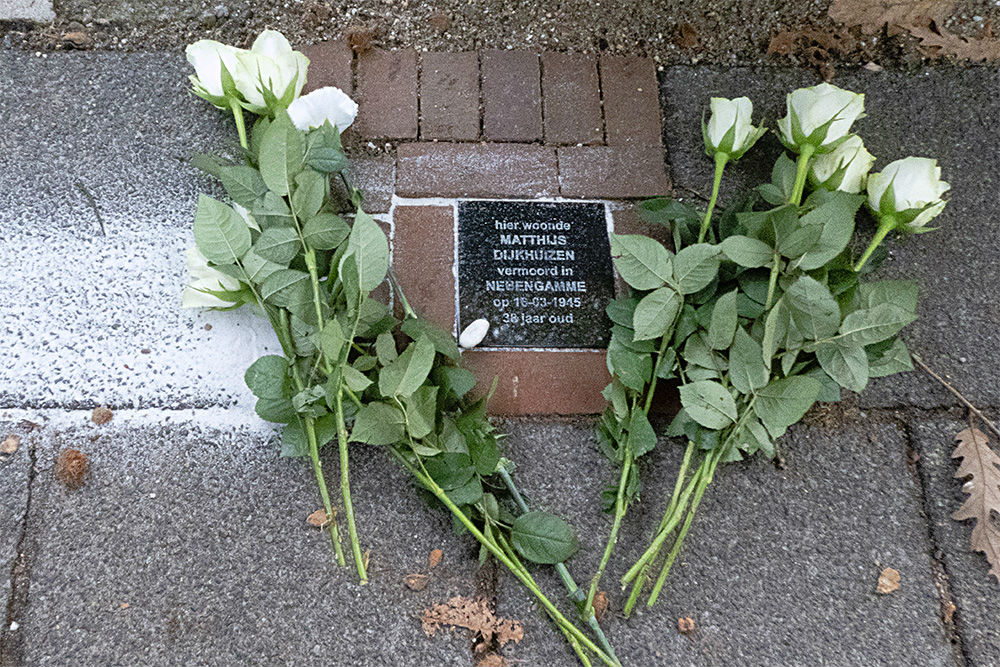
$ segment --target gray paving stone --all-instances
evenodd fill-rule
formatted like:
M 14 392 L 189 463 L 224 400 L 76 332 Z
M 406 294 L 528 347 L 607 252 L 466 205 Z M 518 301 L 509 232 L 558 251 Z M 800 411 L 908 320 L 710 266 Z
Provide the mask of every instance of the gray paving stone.
M 867 115 L 855 126 L 877 158 L 876 169 L 908 154 L 938 158 L 945 179 L 951 183 L 950 203 L 935 223 L 941 229 L 929 235 L 889 242 L 891 257 L 880 270 L 882 277 L 914 277 L 920 282 L 920 319 L 906 330 L 905 341 L 939 372 L 948 374 L 973 400 L 990 405 L 1000 405 L 1000 385 L 992 381 L 1000 364 L 1000 309 L 983 292 L 1000 283 L 1000 269 L 994 259 L 1000 251 L 994 213 L 1000 173 L 1000 136 L 995 130 L 1000 111 L 1000 103 L 991 93 L 1000 83 L 1000 74 L 992 68 L 931 69 L 915 73 L 839 69 L 834 84 L 865 93 Z M 660 76 L 671 176 L 679 194 L 691 195 L 681 187 L 707 192 L 711 186 L 712 164 L 705 155 L 700 130 L 701 113 L 711 96 L 749 96 L 755 102 L 755 118 L 763 118 L 771 128 L 784 113 L 785 94 L 796 87 L 819 82 L 807 71 L 787 68 L 738 68 L 670 67 Z M 920 372 L 875 381 L 861 399 L 863 406 L 892 407 L 907 405 L 930 407 L 956 405 L 955 399 Z M 774 135 L 769 135 L 738 165 L 728 170 L 724 183 L 728 193 L 741 184 L 754 184 L 766 177 L 781 147 Z M 863 235 L 873 233 L 872 223 L 860 225 Z
M 55 17 L 51 0 L 0 0 L 0 20 L 30 21 L 43 22 L 52 21 Z
M 0 364 L 0 407 L 55 407 L 84 408 L 105 404 L 118 408 L 173 408 L 239 404 L 253 407 L 242 377 L 245 370 L 259 355 L 278 350 L 277 343 L 266 322 L 248 311 L 216 312 L 180 308 L 180 293 L 186 277 L 184 250 L 194 243 L 190 231 L 162 229 L 153 235 L 122 231 L 110 236 L 75 237 L 62 233 L 47 237 L 16 234 L 0 243 L 0 265 L 18 269 L 0 272 L 0 342 L 5 352 Z
M 104 428 L 85 423 L 88 415 L 73 412 L 45 430 L 40 442 L 37 484 L 30 518 L 32 565 L 30 600 L 23 618 L 23 662 L 32 665 L 96 664 L 227 665 L 235 664 L 440 665 L 469 665 L 469 641 L 463 634 L 443 632 L 431 640 L 423 636 L 417 614 L 454 594 L 472 594 L 475 550 L 451 533 L 447 516 L 429 509 L 413 494 L 405 475 L 380 450 L 357 449 L 352 462 L 354 498 L 364 547 L 371 550 L 371 584 L 359 587 L 353 570 L 336 568 L 328 538 L 304 522 L 307 515 L 321 506 L 308 465 L 276 457 L 277 445 L 269 430 L 246 415 L 211 410 L 191 419 L 120 415 Z M 89 455 L 92 472 L 82 488 L 70 492 L 53 480 L 52 461 L 61 447 L 76 447 Z M 440 547 L 445 555 L 424 592 L 412 592 L 402 584 L 406 573 L 426 572 L 428 553 Z M 336 497 L 336 455 L 330 450 L 326 468 Z
M 931 520 L 936 547 L 942 552 L 950 589 L 957 608 L 954 619 L 962 639 L 964 652 L 970 665 L 1000 665 L 1000 627 L 996 624 L 1000 614 L 1000 584 L 989 575 L 989 566 L 983 553 L 969 551 L 968 546 L 973 522 L 955 522 L 951 517 L 966 497 L 961 491 L 962 481 L 954 478 L 959 462 L 950 458 L 954 447 L 954 435 L 968 426 L 966 421 L 942 418 L 915 421 L 910 425 L 914 448 L 920 453 L 919 468 L 927 494 L 926 510 Z M 996 450 L 995 437 L 992 444 Z
M 704 499 L 682 553 L 656 607 L 624 621 L 619 614 L 625 599 L 616 582 L 646 546 L 683 453 L 679 446 L 665 441 L 644 471 L 643 503 L 633 509 L 622 530 L 618 549 L 603 583 L 611 597 L 612 613 L 605 625 L 623 663 L 633 666 L 803 664 L 849 665 L 954 664 L 941 624 L 918 488 L 906 465 L 904 435 L 894 426 L 841 424 L 835 432 L 799 426 L 783 444 L 784 470 L 759 461 L 731 465 L 720 472 Z M 611 476 L 608 466 L 598 463 L 588 421 L 553 424 L 513 423 L 508 444 L 513 458 L 521 463 L 522 485 L 538 505 L 569 516 L 584 546 L 570 567 L 581 585 L 595 568 L 611 519 L 595 512 L 596 495 Z M 568 666 L 576 663 L 559 634 L 533 610 L 525 594 L 511 577 L 503 578 L 499 613 L 523 619 L 527 626 L 525 641 L 507 652 L 509 658 L 534 665 Z M 886 597 L 873 592 L 879 572 L 887 565 L 902 572 L 902 589 Z M 698 628 L 690 638 L 677 634 L 677 618 L 690 615 Z M 556 579 L 543 577 L 554 600 L 562 594 Z
M 21 446 L 14 454 L 0 457 L 0 506 L 2 510 L 0 514 L 0 609 L 6 611 L 11 592 L 11 572 L 17 553 L 17 547 L 21 537 L 24 518 L 27 507 L 29 472 L 31 464 L 29 452 L 29 436 L 24 430 L 16 427 L 16 423 L 0 412 L 0 441 L 12 433 L 21 437 Z M 1 636 L 7 628 L 0 628 Z

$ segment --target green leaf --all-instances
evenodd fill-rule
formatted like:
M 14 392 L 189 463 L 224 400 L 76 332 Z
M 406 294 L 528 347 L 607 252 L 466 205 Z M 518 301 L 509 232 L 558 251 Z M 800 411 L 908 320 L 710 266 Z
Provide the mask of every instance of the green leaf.
M 671 278 L 671 256 L 664 246 L 655 240 L 641 235 L 628 235 L 610 234 L 611 252 L 615 267 L 625 282 L 637 290 L 652 290 L 661 287 Z
M 473 504 L 477 502 L 483 495 L 483 490 L 482 483 L 478 477 L 473 476 L 470 480 L 463 485 L 453 489 L 447 490 L 446 494 L 452 502 L 459 506 Z
M 778 248 L 779 252 L 784 256 L 792 259 L 797 258 L 804 254 L 818 242 L 822 233 L 822 227 L 815 225 L 807 225 L 796 229 L 786 236 L 782 237 L 779 241 Z
M 651 355 L 638 353 L 629 349 L 619 341 L 613 340 L 609 343 L 606 360 L 609 372 L 620 380 L 623 385 L 635 391 L 642 391 L 646 383 L 651 378 L 652 370 L 652 362 Z
M 355 418 L 350 440 L 375 445 L 392 445 L 402 440 L 405 434 L 405 423 L 403 413 L 396 407 L 383 402 L 374 402 L 363 404 Z
M 657 442 L 656 434 L 647 417 L 644 411 L 640 409 L 634 409 L 630 416 L 628 426 L 628 437 L 627 444 L 632 454 L 633 458 L 638 458 L 649 452 L 656 446 Z
M 786 292 L 783 299 L 797 328 L 808 340 L 820 340 L 832 336 L 837 330 L 840 324 L 840 307 L 829 291 L 823 284 L 808 276 L 801 276 Z
M 902 309 L 908 313 L 915 315 L 918 295 L 918 287 L 916 281 L 906 280 L 883 280 L 872 283 L 865 283 L 861 285 L 859 290 L 862 301 L 869 309 L 881 304 L 890 304 Z
M 194 221 L 194 235 L 197 247 L 210 262 L 221 265 L 236 263 L 251 248 L 251 237 L 249 228 L 243 218 L 230 207 L 205 195 L 200 195 Z
M 300 422 L 294 422 L 286 425 L 282 430 L 282 442 L 281 457 L 301 457 L 310 455 L 308 439 L 305 429 Z M 319 451 L 337 436 L 337 421 L 334 415 L 329 414 L 314 420 L 314 427 Z
M 754 410 L 773 437 L 778 437 L 791 425 L 798 422 L 815 401 L 820 390 L 820 383 L 813 378 L 804 376 L 795 376 L 776 380 L 757 391 L 757 396 L 754 406 Z
M 255 411 L 263 420 L 278 423 L 288 423 L 294 420 L 298 417 L 297 413 L 292 402 L 289 398 L 260 398 L 255 405 Z
M 870 308 L 851 312 L 845 318 L 840 327 L 837 338 L 844 345 L 861 347 L 888 339 L 894 336 L 904 327 L 909 324 L 915 319 L 915 315 L 901 307 L 888 303 L 878 303 Z
M 454 489 L 465 485 L 475 474 L 475 469 L 468 454 L 448 452 L 444 452 L 424 460 L 425 468 L 432 479 L 442 488 L 446 490 Z
M 261 284 L 269 276 L 275 272 L 284 268 L 281 264 L 274 263 L 261 257 L 254 252 L 253 247 L 244 254 L 241 262 L 247 278 L 256 284 Z
M 353 256 L 358 272 L 358 289 L 367 294 L 384 281 L 389 265 L 389 252 L 388 241 L 381 229 L 371 216 L 359 210 L 348 238 L 348 246 L 344 257 L 341 261 L 341 266 Z
M 405 399 L 405 412 L 411 436 L 416 439 L 424 438 L 434 430 L 437 412 L 437 401 L 438 387 L 422 386 L 410 396 Z
M 720 350 L 728 348 L 731 344 L 738 324 L 737 309 L 736 305 L 737 301 L 738 291 L 734 290 L 718 298 L 712 311 L 710 325 L 708 331 L 708 344 L 713 349 Z
M 309 135 L 305 160 L 307 164 L 318 171 L 328 173 L 334 173 L 342 171 L 347 168 L 348 162 L 343 150 L 338 130 L 327 121 L 324 126 L 313 131 Z
M 791 324 L 791 319 L 783 297 L 773 306 L 766 319 L 763 337 L 761 342 L 764 363 L 769 370 L 777 351 L 780 349 L 786 338 Z
M 303 228 L 303 238 L 308 245 L 319 250 L 328 250 L 336 248 L 347 238 L 350 232 L 350 227 L 340 216 L 329 213 L 320 213 L 308 219 Z
M 816 351 L 816 357 L 824 371 L 841 386 L 849 390 L 859 393 L 864 389 L 868 381 L 868 358 L 863 348 L 845 343 L 840 340 L 833 343 L 822 344 Z
M 286 308 L 309 324 L 316 324 L 316 315 L 313 300 L 313 296 L 309 274 L 304 272 L 291 269 L 282 269 L 270 275 L 261 285 L 261 295 L 263 299 L 275 305 Z
M 322 206 L 326 194 L 327 184 L 327 177 L 320 174 L 310 169 L 306 169 L 298 174 L 295 179 L 296 188 L 291 198 L 292 209 L 299 221 L 308 220 L 317 214 Z
M 259 172 L 252 167 L 244 165 L 227 165 L 220 167 L 218 175 L 224 188 L 231 199 L 238 204 L 249 209 L 256 204 L 259 199 L 265 195 L 268 189 Z
M 571 526 L 558 516 L 540 511 L 531 511 L 516 518 L 511 530 L 511 540 L 514 546 L 523 557 L 535 563 L 544 564 L 557 564 L 567 560 L 579 550 L 579 544 Z
M 461 398 L 471 390 L 475 386 L 476 382 L 475 376 L 467 369 L 451 366 L 442 366 L 441 371 L 443 380 L 441 384 L 452 392 L 457 398 Z
M 253 250 L 256 254 L 264 259 L 280 265 L 286 267 L 302 248 L 301 242 L 295 229 L 288 227 L 270 227 L 264 229 L 253 246 Z
M 460 355 L 458 347 L 454 337 L 435 324 L 423 318 L 407 318 L 401 325 L 402 331 L 415 341 L 421 336 L 426 336 L 433 344 L 437 352 L 453 360 L 458 360 Z
M 774 250 L 762 241 L 747 236 L 735 235 L 724 239 L 721 244 L 721 248 L 726 257 L 740 266 L 751 268 L 756 268 L 769 266 L 773 260 Z
M 676 319 L 682 303 L 682 299 L 678 293 L 669 287 L 662 287 L 646 295 L 637 305 L 634 312 L 632 323 L 634 330 L 633 341 L 639 341 L 660 338 L 668 331 Z
M 276 194 L 283 196 L 288 195 L 295 178 L 302 168 L 305 150 L 305 142 L 301 133 L 294 127 L 286 112 L 280 112 L 273 122 L 268 126 L 261 140 L 259 159 L 260 172 L 267 187 Z
M 284 357 L 276 355 L 266 355 L 256 360 L 247 370 L 244 377 L 246 383 L 251 392 L 258 398 L 264 398 L 279 399 L 285 397 L 288 388 L 287 379 L 288 362 Z
M 346 343 L 346 338 L 340 323 L 337 319 L 332 319 L 326 323 L 322 331 L 319 335 L 319 346 L 325 358 L 333 364 L 337 364 Z
M 748 395 L 767 384 L 770 375 L 768 369 L 765 365 L 761 345 L 755 340 L 742 328 L 737 328 L 729 356 L 729 380 L 736 389 L 743 394 Z
M 639 300 L 635 298 L 619 298 L 610 300 L 606 307 L 605 311 L 612 323 L 631 328 L 633 325 L 633 316 Z
M 720 252 L 717 246 L 701 243 L 688 246 L 684 248 L 673 257 L 673 282 L 682 294 L 692 294 L 702 289 L 711 283 L 718 273 L 720 261 Z
M 712 381 L 705 380 L 685 384 L 680 387 L 680 393 L 681 403 L 686 413 L 698 423 L 710 429 L 721 429 L 736 421 L 737 417 L 737 410 L 735 402 L 731 394 L 719 383 Z
M 344 382 L 348 388 L 357 393 L 362 392 L 372 384 L 372 380 L 353 367 L 345 365 L 341 368 Z
M 497 467 L 501 457 L 501 453 L 494 437 L 490 436 L 479 436 L 468 438 L 468 447 L 470 455 L 477 472 L 483 476 L 491 475 L 497 471 Z
M 384 332 L 377 336 L 375 345 L 377 358 L 382 366 L 387 366 L 397 359 L 399 355 L 397 350 L 395 341 L 392 334 L 388 332 Z
M 896 339 L 890 348 L 883 353 L 879 358 L 869 361 L 869 376 L 873 378 L 878 377 L 883 377 L 897 373 L 911 371 L 913 367 L 910 355 L 906 346 L 902 339 Z
M 383 369 L 379 377 L 379 389 L 382 395 L 387 397 L 396 396 L 406 397 L 410 395 L 420 387 L 427 378 L 433 364 L 435 351 L 432 343 L 426 336 L 422 336 L 415 342 L 410 344 L 403 353 L 388 366 Z
M 854 231 L 856 212 L 865 198 L 859 196 L 841 192 L 823 194 L 827 201 L 803 216 L 800 221 L 803 225 L 820 226 L 822 231 L 817 241 L 795 262 L 794 267 L 809 271 L 825 266 L 845 249 Z

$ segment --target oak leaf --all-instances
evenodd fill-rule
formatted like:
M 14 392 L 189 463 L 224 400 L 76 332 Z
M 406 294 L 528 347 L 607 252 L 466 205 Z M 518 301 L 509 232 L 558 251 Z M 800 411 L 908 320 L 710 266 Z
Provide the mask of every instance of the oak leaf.
M 829 16 L 835 21 L 851 26 L 859 26 L 864 34 L 870 35 L 876 33 L 886 26 L 890 35 L 898 34 L 903 31 L 910 31 L 912 27 L 924 27 L 933 22 L 941 26 L 951 14 L 956 4 L 953 0 L 834 0 L 828 11 Z
M 920 40 L 920 47 L 930 56 L 949 55 L 959 59 L 977 62 L 1000 59 L 1000 40 L 986 36 L 978 38 L 965 38 L 950 32 L 943 28 L 937 22 L 927 27 L 913 27 L 908 30 L 912 35 Z
M 956 520 L 975 519 L 971 537 L 971 549 L 984 553 L 990 565 L 990 572 L 1000 583 L 1000 529 L 991 514 L 1000 512 L 1000 457 L 990 448 L 987 436 L 976 428 L 962 430 L 956 437 L 956 446 L 951 458 L 963 459 L 954 477 L 961 479 L 969 478 L 962 489 L 968 496 L 959 509 L 951 517 Z

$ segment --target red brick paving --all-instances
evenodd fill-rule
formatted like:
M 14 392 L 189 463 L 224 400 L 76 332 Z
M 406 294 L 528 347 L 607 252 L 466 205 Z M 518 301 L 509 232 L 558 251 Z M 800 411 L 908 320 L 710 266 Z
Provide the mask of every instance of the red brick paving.
M 494 376 L 498 378 L 497 388 L 488 405 L 490 413 L 500 415 L 546 414 L 590 414 L 603 411 L 606 403 L 600 391 L 610 382 L 604 350 L 519 351 L 471 350 L 462 353 L 462 364 L 477 376 L 476 395 L 482 396 L 490 389 Z
M 663 149 L 658 145 L 650 145 L 558 147 L 561 194 L 567 197 L 586 197 L 612 199 L 624 199 L 645 198 L 667 194 L 671 185 L 666 173 Z
M 455 325 L 455 282 L 452 270 L 455 256 L 454 239 L 454 208 L 450 206 L 399 206 L 394 211 L 393 259 L 396 273 L 411 305 L 416 311 L 448 332 L 452 332 Z
M 544 53 L 542 57 L 542 81 L 545 143 L 554 144 L 592 144 L 601 143 L 603 139 L 603 125 L 599 83 L 596 58 L 588 56 L 558 53 Z
M 472 52 L 456 53 L 425 53 L 421 60 L 420 93 L 421 139 L 465 140 L 476 140 L 480 133 L 480 99 L 478 54 Z
M 604 55 L 600 61 L 600 75 L 605 117 L 607 143 L 611 145 L 620 144 L 661 144 L 661 121 L 655 65 L 651 59 L 631 56 L 618 56 Z
M 352 75 L 352 65 L 353 53 L 345 40 L 331 40 L 301 48 L 303 52 L 309 59 L 308 78 L 302 92 L 306 93 L 321 87 L 332 86 L 339 88 L 349 95 L 353 94 Z
M 408 197 L 586 198 L 619 201 L 624 205 L 613 212 L 615 227 L 620 233 L 647 233 L 668 242 L 665 231 L 642 222 L 631 208 L 634 200 L 670 193 L 661 137 L 661 118 L 655 68 L 650 59 L 620 56 L 601 57 L 520 51 L 485 51 L 478 53 L 424 53 L 376 50 L 354 57 L 342 42 L 334 41 L 305 48 L 313 63 L 307 90 L 328 84 L 350 91 L 354 66 L 355 98 L 361 107 L 359 117 L 346 142 L 353 157 L 352 178 L 367 193 L 366 210 L 377 213 L 389 211 L 393 194 Z M 474 350 L 463 353 L 463 364 L 477 374 L 479 392 L 485 392 L 496 375 L 500 380 L 489 409 L 496 414 L 568 414 L 601 412 L 606 404 L 600 392 L 609 379 L 602 350 Z M 392 209 L 394 224 L 393 255 L 396 270 L 415 308 L 450 332 L 455 322 L 453 205 L 404 205 Z M 369 141 L 380 143 L 394 139 L 396 156 L 353 155 Z M 676 411 L 676 391 L 656 392 L 669 411 Z M 388 291 L 381 285 L 380 298 L 388 298 Z
M 397 148 L 398 159 L 396 189 L 397 195 L 413 197 L 441 196 L 446 197 L 511 197 L 528 198 L 557 196 L 559 192 L 556 151 L 552 148 L 533 145 L 502 143 L 496 144 L 419 143 L 406 143 Z
M 487 140 L 531 142 L 542 139 L 542 126 L 539 58 L 534 52 L 515 50 L 490 50 L 481 53 L 482 84 L 484 105 L 484 135 Z
M 417 95 L 417 74 L 416 53 L 411 50 L 388 51 L 379 49 L 373 49 L 358 57 L 358 85 L 356 94 L 359 110 L 355 131 L 367 138 L 416 139 L 418 126 Z

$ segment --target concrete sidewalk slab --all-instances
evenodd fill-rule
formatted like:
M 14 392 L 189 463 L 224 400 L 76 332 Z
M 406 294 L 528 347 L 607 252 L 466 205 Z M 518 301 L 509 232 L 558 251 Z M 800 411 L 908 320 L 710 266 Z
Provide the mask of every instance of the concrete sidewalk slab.
M 18 552 L 17 548 L 22 535 L 29 494 L 29 480 L 31 463 L 29 442 L 30 436 L 16 426 L 16 422 L 8 420 L 0 411 L 0 440 L 6 438 L 8 434 L 14 434 L 21 438 L 21 445 L 15 453 L 5 456 L 0 456 L 0 513 L 0 609 L 6 610 L 11 594 L 11 573 Z M 0 636 L 7 629 L 0 627 Z
M 443 632 L 431 640 L 423 636 L 417 614 L 451 595 L 474 593 L 475 552 L 464 539 L 453 536 L 447 516 L 427 508 L 416 496 L 405 474 L 380 449 L 356 448 L 352 462 L 353 492 L 364 549 L 371 549 L 371 584 L 359 587 L 354 570 L 336 568 L 328 538 L 304 521 L 321 504 L 307 463 L 280 458 L 272 430 L 249 415 L 230 410 L 201 412 L 191 419 L 121 414 L 103 428 L 83 423 L 86 415 L 71 412 L 46 427 L 39 438 L 39 464 L 30 517 L 31 597 L 22 619 L 24 664 L 327 664 L 368 666 L 399 665 L 469 665 L 470 642 L 463 634 Z M 52 461 L 62 447 L 77 447 L 89 456 L 91 472 L 81 489 L 69 491 L 53 479 Z M 427 573 L 428 553 L 438 547 L 445 553 L 425 590 L 414 593 L 402 582 L 407 573 Z M 336 495 L 336 451 L 328 449 L 325 462 L 332 493 Z
M 0 244 L 0 265 L 18 269 L 0 273 L 0 310 L 6 314 L 0 324 L 0 340 L 6 352 L 0 364 L 0 407 L 43 407 L 88 408 L 103 404 L 118 408 L 162 408 L 173 409 L 240 404 L 252 408 L 254 402 L 242 379 L 244 371 L 258 356 L 280 350 L 267 322 L 246 309 L 234 312 L 181 309 L 180 295 L 186 276 L 183 251 L 194 242 L 190 230 L 161 230 L 155 235 L 121 232 L 109 237 L 13 235 Z
M 875 171 L 896 159 L 912 155 L 938 158 L 944 180 L 952 183 L 949 206 L 933 223 L 939 230 L 927 235 L 887 243 L 892 255 L 879 271 L 879 277 L 917 279 L 920 285 L 919 319 L 903 334 L 909 346 L 939 372 L 948 375 L 972 400 L 987 405 L 1000 405 L 1000 385 L 992 381 L 1000 368 L 1000 307 L 983 292 L 1000 283 L 1000 267 L 994 259 L 1000 252 L 994 212 L 1000 173 L 1000 135 L 996 131 L 1000 108 L 993 93 L 1000 84 L 1000 76 L 994 67 L 931 69 L 916 73 L 839 68 L 834 84 L 866 94 L 867 116 L 855 125 L 877 160 Z M 685 187 L 705 193 L 711 189 L 712 163 L 705 155 L 700 130 L 701 115 L 711 96 L 748 96 L 755 102 L 755 118 L 774 128 L 774 120 L 784 115 L 785 95 L 796 87 L 819 83 L 811 72 L 788 68 L 744 68 L 670 67 L 660 76 L 668 152 L 676 194 L 690 197 Z M 956 405 L 956 399 L 921 372 L 875 380 L 860 400 L 863 406 L 880 407 L 914 406 L 931 407 Z M 771 133 L 737 165 L 726 170 L 725 192 L 766 180 L 781 146 Z M 865 238 L 875 230 L 864 223 L 858 227 Z
M 931 529 L 936 547 L 942 552 L 945 569 L 956 610 L 954 618 L 970 665 L 1000 665 L 1000 627 L 996 622 L 1000 616 L 1000 584 L 990 575 L 988 562 L 982 553 L 968 550 L 973 521 L 958 522 L 951 519 L 966 497 L 961 491 L 962 481 L 953 477 L 958 468 L 958 461 L 951 458 L 954 447 L 954 436 L 969 425 L 966 421 L 946 418 L 918 420 L 911 425 L 911 435 L 915 449 L 920 455 L 918 466 L 926 491 L 925 508 L 931 522 Z M 993 448 L 997 450 L 996 439 L 992 439 Z
M 0 21 L 24 21 L 45 22 L 52 21 L 55 17 L 51 0 L 0 0 Z
M 618 548 L 603 581 L 612 605 L 605 625 L 622 661 L 629 665 L 698 665 L 823 664 L 827 665 L 890 664 L 952 665 L 952 657 L 939 616 L 927 531 L 922 519 L 918 486 L 906 466 L 904 436 L 896 426 L 840 424 L 836 431 L 798 426 L 782 444 L 784 470 L 759 460 L 725 466 L 706 493 L 686 543 L 655 608 L 635 615 L 626 622 L 620 615 L 625 597 L 617 581 L 645 547 L 670 492 L 683 450 L 676 443 L 664 440 L 643 471 L 643 501 L 631 511 L 620 534 Z M 611 519 L 596 512 L 597 495 L 612 477 L 609 467 L 598 463 L 589 421 L 556 424 L 510 423 L 509 456 L 520 464 L 520 482 L 537 506 L 561 513 L 572 521 L 584 546 L 569 566 L 582 586 L 596 567 Z M 559 633 L 537 613 L 515 580 L 504 576 L 498 612 L 525 621 L 526 639 L 506 656 L 532 665 L 569 666 L 576 662 Z M 883 597 L 874 591 L 879 572 L 887 565 L 901 571 L 903 584 L 899 591 Z M 689 637 L 676 630 L 679 617 L 693 617 L 697 630 Z M 540 578 L 554 599 L 563 597 L 557 579 L 547 575 Z

